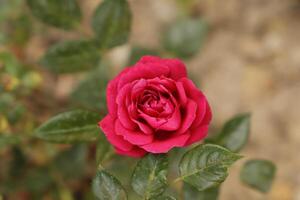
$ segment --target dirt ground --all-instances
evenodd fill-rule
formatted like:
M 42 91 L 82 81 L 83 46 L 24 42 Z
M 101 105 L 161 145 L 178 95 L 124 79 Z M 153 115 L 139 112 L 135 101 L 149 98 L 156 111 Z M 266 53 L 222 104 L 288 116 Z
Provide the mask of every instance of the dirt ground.
M 299 155 L 300 149 L 300 2 L 293 0 L 199 0 L 194 2 L 193 9 L 207 19 L 211 27 L 207 42 L 201 52 L 187 62 L 188 70 L 197 75 L 197 79 L 211 103 L 214 115 L 213 122 L 218 127 L 227 119 L 239 112 L 248 111 L 252 113 L 252 120 L 250 140 L 246 148 L 242 153 L 246 158 L 234 167 L 225 183 L 221 193 L 221 200 L 300 200 L 300 159 Z M 158 47 L 160 42 L 159 37 L 165 24 L 175 19 L 179 13 L 174 0 L 131 0 L 134 16 L 134 22 L 131 43 L 149 47 Z M 277 166 L 277 176 L 270 194 L 263 195 L 244 186 L 239 181 L 238 172 L 243 162 L 254 157 L 269 159 L 275 162 Z

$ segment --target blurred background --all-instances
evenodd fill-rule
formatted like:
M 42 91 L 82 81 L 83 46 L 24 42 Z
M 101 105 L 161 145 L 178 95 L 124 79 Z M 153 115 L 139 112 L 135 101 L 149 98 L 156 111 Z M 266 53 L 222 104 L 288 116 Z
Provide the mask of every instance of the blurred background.
M 214 113 L 212 131 L 217 130 L 227 119 L 240 112 L 251 112 L 251 134 L 247 147 L 240 153 L 249 158 L 255 157 L 272 160 L 277 166 L 277 175 L 272 188 L 268 194 L 262 194 L 246 187 L 240 183 L 238 176 L 243 160 L 231 168 L 230 174 L 221 191 L 220 200 L 300 200 L 300 34 L 300 0 L 228 0 L 224 1 L 212 0 L 129 0 L 133 16 L 132 29 L 128 43 L 105 52 L 101 61 L 101 69 L 111 77 L 118 73 L 123 67 L 134 62 L 143 54 L 159 55 L 163 57 L 179 57 L 183 59 L 192 78 L 206 95 Z M 103 109 L 105 104 L 98 105 L 98 97 L 103 99 L 104 94 L 97 94 L 91 101 L 90 94 L 79 98 L 73 91 L 84 77 L 82 73 L 67 75 L 56 75 L 41 67 L 38 62 L 49 46 L 59 41 L 78 38 L 84 35 L 91 35 L 90 21 L 93 11 L 101 1 L 97 0 L 84 0 L 79 1 L 83 17 L 82 28 L 77 31 L 64 31 L 44 25 L 33 17 L 29 9 L 22 0 L 0 0 L 0 132 L 0 199 L 90 199 L 89 192 L 91 178 L 95 170 L 95 144 L 72 146 L 46 143 L 30 137 L 36 127 L 51 116 L 74 105 L 91 104 Z M 96 78 L 103 89 L 105 85 L 102 78 Z M 9 136 L 15 136 L 8 141 L 4 139 Z M 68 101 L 71 95 L 74 101 Z

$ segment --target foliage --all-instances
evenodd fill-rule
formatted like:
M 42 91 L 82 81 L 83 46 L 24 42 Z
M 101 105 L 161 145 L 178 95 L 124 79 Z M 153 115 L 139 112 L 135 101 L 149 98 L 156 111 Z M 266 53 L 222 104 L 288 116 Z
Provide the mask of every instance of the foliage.
M 262 160 L 256 159 L 254 160 L 250 160 L 245 163 L 241 171 L 241 180 L 246 184 L 262 192 L 267 192 L 270 190 L 272 182 L 275 176 L 276 169 L 275 165 L 271 162 L 267 160 Z

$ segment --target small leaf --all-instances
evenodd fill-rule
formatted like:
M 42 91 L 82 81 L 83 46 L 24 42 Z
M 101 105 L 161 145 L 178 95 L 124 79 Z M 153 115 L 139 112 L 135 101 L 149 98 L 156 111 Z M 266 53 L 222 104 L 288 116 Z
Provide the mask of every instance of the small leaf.
M 107 140 L 104 134 L 100 134 L 97 144 L 96 149 L 96 161 L 97 165 L 101 164 L 104 161 L 108 159 L 112 156 L 114 152 L 112 146 Z
M 145 199 L 149 199 L 154 198 L 161 195 L 164 191 L 166 187 L 167 183 L 167 173 L 168 161 L 166 156 L 164 155 L 158 155 L 148 154 L 148 155 L 140 160 L 137 165 L 133 173 L 131 184 L 135 192 L 141 196 Z
M 243 148 L 246 143 L 248 139 L 250 127 L 250 115 L 248 114 L 240 114 L 229 120 L 224 126 L 220 134 L 217 135 L 215 139 L 213 139 L 215 143 L 224 147 L 234 152 L 238 152 L 239 151 Z
M 241 181 L 246 184 L 253 188 L 265 193 L 269 191 L 270 189 L 275 176 L 276 171 L 276 167 L 275 166 L 271 161 L 265 160 L 259 160 L 255 159 L 257 160 L 251 160 L 246 162 L 243 167 L 241 171 L 240 178 L 241 176 Z
M 55 73 L 70 73 L 77 72 L 89 69 L 96 67 L 98 63 L 100 58 L 100 54 L 93 41 L 83 40 L 77 41 L 68 41 L 56 44 L 50 47 L 42 58 L 41 63 L 43 65 L 48 69 Z
M 219 191 L 219 187 L 215 187 L 207 189 L 207 190 L 202 191 L 198 191 L 197 189 L 190 185 L 186 183 L 184 183 L 183 189 L 184 199 L 187 200 L 195 199 L 200 200 L 216 200 L 218 199 Z
M 127 195 L 123 187 L 119 181 L 114 177 L 108 173 L 103 170 L 99 170 L 101 171 L 98 171 L 93 181 L 92 187 L 94 195 L 100 200 L 125 200 L 127 199 Z
M 104 72 L 103 68 L 109 66 L 101 66 L 95 70 L 92 71 L 88 74 L 87 75 L 85 79 L 80 82 L 79 83 L 76 87 L 71 94 L 71 99 L 75 102 L 89 109 L 105 111 L 106 109 L 106 88 L 108 80 L 108 75 Z
M 33 15 L 38 19 L 47 24 L 50 25 L 60 28 L 66 29 L 67 30 L 75 28 L 80 22 L 81 18 L 81 13 L 77 0 L 27 0 L 27 3 L 31 10 Z
M 0 134 L 0 149 L 5 147 L 6 146 L 15 145 L 20 143 L 20 138 L 16 136 L 12 135 L 8 135 Z
M 90 141 L 95 140 L 99 134 L 99 129 L 97 125 L 100 119 L 99 115 L 93 112 L 81 110 L 75 110 L 59 114 L 52 118 L 48 121 L 42 125 L 36 130 L 35 135 L 39 138 L 50 142 L 67 143 L 79 142 Z
M 186 58 L 191 56 L 195 54 L 199 50 L 203 44 L 207 34 L 208 30 L 208 26 L 206 22 L 202 19 L 197 19 L 188 18 L 184 19 L 178 20 L 168 28 L 166 33 L 164 35 L 163 42 L 165 49 L 173 53 L 177 56 L 182 58 Z
M 131 14 L 129 6 L 127 0 L 104 0 L 97 8 L 94 13 L 92 21 L 92 27 L 96 34 L 97 39 L 100 47 L 104 47 L 109 48 L 125 43 L 128 39 L 131 25 Z
M 227 171 L 230 166 L 236 161 L 242 157 L 237 154 L 233 153 L 226 149 L 220 146 L 211 144 L 206 144 L 204 145 L 199 145 L 185 153 L 182 158 L 179 164 L 180 172 L 180 176 L 179 178 L 198 189 L 200 191 L 206 190 L 206 189 L 218 186 L 222 182 L 225 180 L 228 175 Z
M 149 55 L 158 56 L 159 54 L 160 53 L 155 50 L 149 49 L 148 49 L 140 47 L 133 47 L 131 51 L 128 65 L 131 66 L 135 64 L 142 56 Z

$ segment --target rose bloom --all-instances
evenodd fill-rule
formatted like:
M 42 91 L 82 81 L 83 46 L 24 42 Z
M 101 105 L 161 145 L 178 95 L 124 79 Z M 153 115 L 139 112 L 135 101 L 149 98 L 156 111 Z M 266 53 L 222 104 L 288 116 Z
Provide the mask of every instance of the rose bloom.
M 210 121 L 212 117 L 211 110 L 205 96 L 202 93 L 187 76 L 186 67 L 179 59 L 162 59 L 158 57 L 150 56 L 143 56 L 134 66 L 126 68 L 115 78 L 108 83 L 107 94 L 108 114 L 99 123 L 99 125 L 109 141 L 114 147 L 118 154 L 134 157 L 141 157 L 148 153 L 165 153 L 174 147 L 184 147 L 199 141 L 206 137 Z

